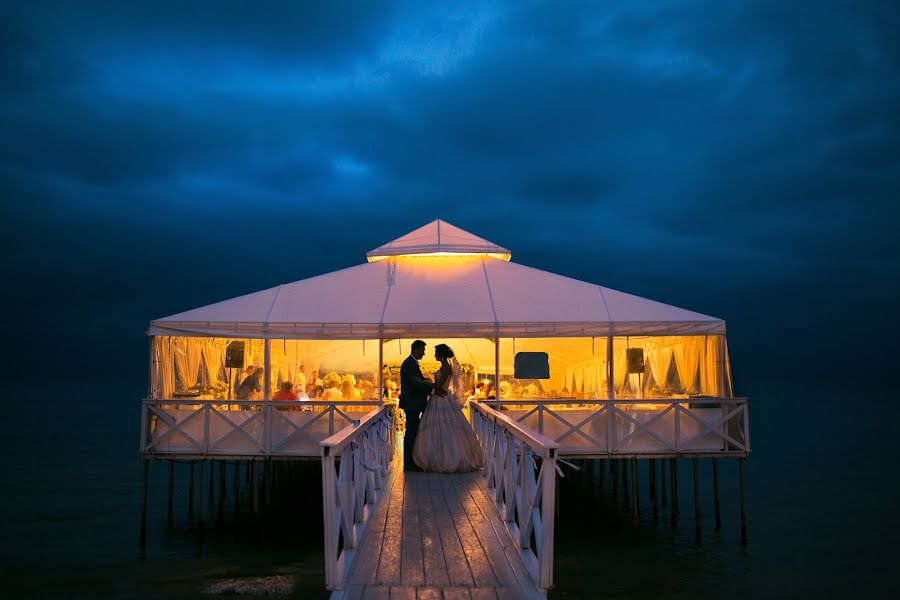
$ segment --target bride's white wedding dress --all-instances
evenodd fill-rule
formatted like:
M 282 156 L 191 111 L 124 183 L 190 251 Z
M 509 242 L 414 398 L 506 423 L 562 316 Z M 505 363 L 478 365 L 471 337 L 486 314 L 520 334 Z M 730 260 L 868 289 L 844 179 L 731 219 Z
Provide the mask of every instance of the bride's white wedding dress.
M 445 473 L 457 473 L 474 471 L 483 467 L 483 454 L 477 437 L 461 411 L 462 404 L 457 398 L 457 392 L 459 376 L 458 364 L 453 360 L 452 369 L 452 379 L 454 383 L 454 390 L 449 389 L 450 377 L 440 384 L 430 398 L 422 415 L 412 457 L 415 463 L 425 471 Z

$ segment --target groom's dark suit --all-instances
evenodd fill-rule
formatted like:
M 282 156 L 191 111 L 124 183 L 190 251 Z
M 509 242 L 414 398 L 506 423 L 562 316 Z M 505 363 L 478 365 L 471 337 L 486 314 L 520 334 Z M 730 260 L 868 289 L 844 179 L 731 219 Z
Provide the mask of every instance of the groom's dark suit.
M 428 394 L 432 393 L 433 387 L 431 382 L 423 376 L 418 363 L 411 354 L 401 365 L 400 376 L 401 390 L 399 400 L 399 406 L 406 414 L 406 431 L 404 439 L 404 461 L 407 468 L 413 465 L 412 453 L 421 415 L 425 408 Z

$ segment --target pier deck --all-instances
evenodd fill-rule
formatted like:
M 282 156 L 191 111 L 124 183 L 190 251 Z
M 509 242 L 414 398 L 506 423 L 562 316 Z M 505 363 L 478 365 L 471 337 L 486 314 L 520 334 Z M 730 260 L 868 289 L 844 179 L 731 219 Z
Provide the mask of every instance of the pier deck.
M 343 591 L 336 591 L 331 598 L 340 599 L 469 599 L 544 598 L 535 585 L 504 524 L 493 500 L 486 492 L 481 472 L 462 474 L 443 474 L 400 471 L 390 479 L 390 495 L 382 500 L 366 529 Z

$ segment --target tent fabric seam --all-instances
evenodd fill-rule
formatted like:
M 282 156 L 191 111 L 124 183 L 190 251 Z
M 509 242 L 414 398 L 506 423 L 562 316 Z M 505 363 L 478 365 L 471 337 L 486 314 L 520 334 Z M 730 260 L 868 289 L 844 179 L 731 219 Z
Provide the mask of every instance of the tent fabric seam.
M 486 286 L 494 318 L 495 327 L 499 330 L 500 323 L 497 314 L 496 307 L 494 303 L 492 291 L 491 286 L 486 267 L 485 261 L 482 261 L 482 267 L 485 279 Z
M 379 320 L 380 325 L 383 334 L 384 317 L 392 289 L 394 285 L 394 280 L 396 265 L 396 261 L 389 261 L 387 265 L 387 288 L 383 305 Z
M 271 313 L 274 308 L 275 304 L 282 289 L 285 284 L 280 284 L 277 288 L 275 294 L 268 310 L 266 316 L 264 323 L 268 324 Z
M 598 290 L 609 322 L 612 322 L 612 318 L 609 309 L 605 296 L 604 291 L 602 286 L 597 285 Z

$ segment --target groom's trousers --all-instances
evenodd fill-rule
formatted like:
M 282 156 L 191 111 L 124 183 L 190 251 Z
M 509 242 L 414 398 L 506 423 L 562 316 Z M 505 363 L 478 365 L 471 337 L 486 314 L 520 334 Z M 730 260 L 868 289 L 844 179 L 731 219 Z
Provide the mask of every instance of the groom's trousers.
M 417 435 L 422 412 L 417 410 L 405 410 L 406 422 L 406 430 L 404 438 L 404 468 L 407 469 L 415 466 L 412 456 L 416 437 Z

